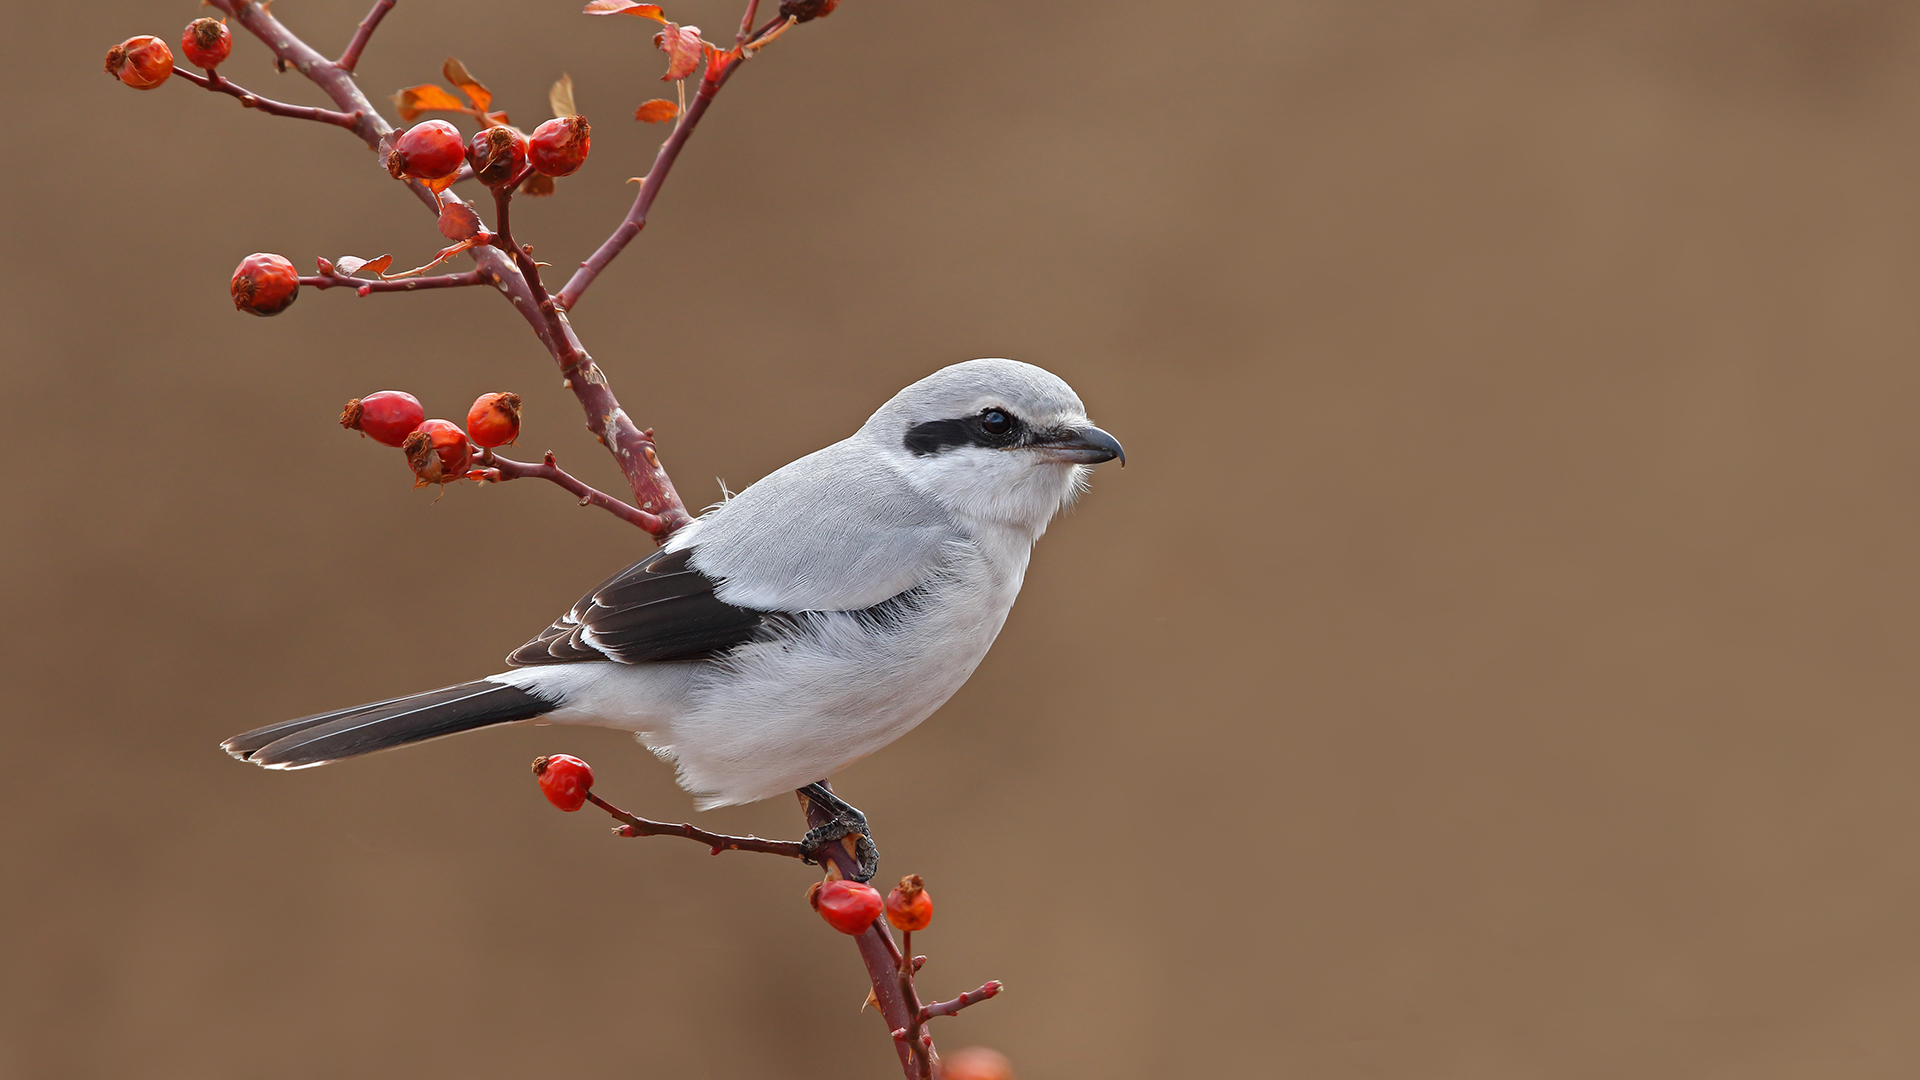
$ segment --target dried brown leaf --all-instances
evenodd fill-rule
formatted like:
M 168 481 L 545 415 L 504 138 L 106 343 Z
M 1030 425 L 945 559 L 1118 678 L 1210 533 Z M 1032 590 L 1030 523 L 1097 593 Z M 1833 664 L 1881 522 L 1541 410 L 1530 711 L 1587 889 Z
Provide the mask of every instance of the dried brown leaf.
M 483 113 L 488 109 L 492 99 L 492 93 L 468 72 L 458 59 L 449 56 L 443 66 L 443 77 L 450 83 L 460 88 L 471 100 L 476 111 Z
M 667 21 L 659 5 L 643 3 L 636 3 L 631 0 L 592 0 L 583 8 L 583 13 L 591 15 L 629 14 L 651 19 L 663 23 Z
M 549 104 L 555 117 L 567 117 L 580 115 L 575 103 L 573 82 L 568 74 L 564 74 L 554 83 L 549 92 Z
M 343 256 L 333 264 L 338 271 L 347 276 L 352 276 L 364 269 L 376 275 L 384 273 L 392 264 L 393 259 L 390 254 L 385 254 L 369 261 L 353 256 Z
M 653 99 L 644 103 L 636 110 L 635 120 L 648 123 L 658 123 L 674 119 L 679 113 L 679 108 L 675 102 L 663 99 Z
M 478 234 L 481 229 L 480 219 L 472 207 L 464 203 L 450 201 L 443 205 L 438 224 L 439 229 L 447 239 L 455 241 L 466 240 Z
M 410 123 L 424 112 L 435 111 L 469 112 L 468 107 L 446 90 L 436 85 L 424 84 L 403 89 L 392 97 L 402 121 Z
M 667 54 L 669 62 L 667 71 L 662 77 L 662 81 L 676 81 L 684 79 L 696 69 L 702 57 L 703 44 L 698 26 L 680 26 L 671 22 L 666 22 L 663 30 L 655 35 L 654 42 L 657 47 Z

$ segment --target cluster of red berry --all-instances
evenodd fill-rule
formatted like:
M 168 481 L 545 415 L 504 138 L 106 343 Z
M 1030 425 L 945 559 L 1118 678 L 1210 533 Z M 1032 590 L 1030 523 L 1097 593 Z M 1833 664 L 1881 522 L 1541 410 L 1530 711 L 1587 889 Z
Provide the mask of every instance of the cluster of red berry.
M 378 442 L 401 449 L 417 479 L 416 486 L 432 483 L 445 484 L 467 476 L 472 466 L 475 447 L 492 448 L 514 443 L 520 428 L 521 398 L 512 392 L 482 394 L 469 409 L 466 430 L 444 419 L 427 419 L 421 403 L 413 395 L 400 391 L 386 390 L 348 401 L 339 419 L 343 427 L 359 431 Z
M 583 165 L 590 149 L 590 126 L 582 116 L 552 118 L 538 126 L 530 136 L 504 124 L 485 127 L 468 142 L 451 122 L 437 119 L 421 121 L 396 138 L 385 162 L 389 173 L 396 178 L 408 177 L 428 181 L 444 180 L 458 172 L 463 163 L 471 163 L 475 177 L 489 187 L 499 187 L 519 176 L 530 163 L 534 171 L 549 177 L 569 176 Z
M 153 36 L 142 35 L 131 38 L 109 50 L 105 64 L 105 71 L 131 87 L 142 90 L 156 88 L 173 73 L 174 55 L 165 42 Z M 187 26 L 181 38 L 181 51 L 191 63 L 211 71 L 227 58 L 232 49 L 232 35 L 222 20 L 200 17 Z

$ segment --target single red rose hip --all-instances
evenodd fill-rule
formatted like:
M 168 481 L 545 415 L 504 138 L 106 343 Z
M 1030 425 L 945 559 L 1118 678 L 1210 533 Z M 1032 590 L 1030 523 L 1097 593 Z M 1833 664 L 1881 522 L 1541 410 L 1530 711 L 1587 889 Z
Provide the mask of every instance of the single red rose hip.
M 473 404 L 467 417 L 467 433 L 476 446 L 491 448 L 512 444 L 517 438 L 520 424 L 521 400 L 517 394 L 511 392 L 482 394 Z
M 932 902 L 919 875 L 908 875 L 886 896 L 885 905 L 888 921 L 896 928 L 905 931 L 923 930 L 930 924 L 933 910 Z
M 181 52 L 189 62 L 207 69 L 215 68 L 230 55 L 233 37 L 224 22 L 213 18 L 204 17 L 195 20 L 186 27 L 181 40 Z
M 275 315 L 292 305 L 297 298 L 299 290 L 298 275 L 290 261 L 280 255 L 268 253 L 255 253 L 242 260 L 232 278 L 229 289 L 237 310 L 261 316 Z
M 421 122 L 408 130 L 396 140 L 386 162 L 389 173 L 396 179 L 405 176 L 428 180 L 442 179 L 457 172 L 465 159 L 465 143 L 457 128 L 449 122 L 435 119 Z
M 508 182 L 524 168 L 528 159 L 529 140 L 525 134 L 513 128 L 504 126 L 490 126 L 476 133 L 468 146 L 468 159 L 473 168 L 475 177 L 488 187 L 498 187 Z
M 174 59 L 171 51 L 165 43 L 156 37 L 143 35 L 131 38 L 109 50 L 105 62 L 105 69 L 107 73 L 120 79 L 125 85 L 138 89 L 151 89 L 166 81 L 173 71 Z
M 442 419 L 431 419 L 423 422 L 406 437 L 401 446 L 410 467 L 417 476 L 416 487 L 432 483 L 444 484 L 457 481 L 466 476 L 472 461 L 472 448 L 467 436 L 457 425 Z
M 881 914 L 884 906 L 880 894 L 869 885 L 836 878 L 823 884 L 810 891 L 809 898 L 815 908 L 828 923 L 840 932 L 851 935 L 861 933 L 870 927 Z
M 579 810 L 585 803 L 593 782 L 593 774 L 590 766 L 580 758 L 561 754 L 534 759 L 533 769 L 542 792 L 551 803 L 563 811 L 571 812 Z
M 422 405 L 413 395 L 400 391 L 384 390 L 361 398 L 351 399 L 344 408 L 340 418 L 341 426 L 357 430 L 383 444 L 394 447 L 401 447 L 408 436 L 421 425 L 425 417 Z
M 535 129 L 530 139 L 529 158 L 537 172 L 550 177 L 568 176 L 580 168 L 588 156 L 590 145 L 590 125 L 580 116 L 570 116 L 548 120 Z

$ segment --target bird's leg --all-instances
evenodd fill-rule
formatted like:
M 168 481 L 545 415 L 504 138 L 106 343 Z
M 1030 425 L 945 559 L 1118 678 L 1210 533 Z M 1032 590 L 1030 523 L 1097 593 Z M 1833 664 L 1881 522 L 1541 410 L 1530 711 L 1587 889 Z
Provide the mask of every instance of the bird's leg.
M 857 836 L 854 850 L 859 868 L 853 879 L 865 883 L 877 874 L 879 855 L 864 815 L 857 809 L 834 795 L 823 780 L 798 789 L 798 795 L 833 814 L 833 820 L 810 829 L 800 841 L 803 862 L 818 864 L 816 854 L 821 847 L 849 836 Z

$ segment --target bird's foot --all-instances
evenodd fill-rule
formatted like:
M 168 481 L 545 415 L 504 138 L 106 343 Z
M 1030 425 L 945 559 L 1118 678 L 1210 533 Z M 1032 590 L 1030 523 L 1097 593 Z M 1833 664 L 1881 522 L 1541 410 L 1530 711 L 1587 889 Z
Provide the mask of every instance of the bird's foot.
M 850 836 L 856 837 L 854 853 L 858 866 L 852 879 L 863 883 L 871 880 L 878 872 L 879 854 L 864 815 L 857 809 L 836 796 L 822 783 L 815 783 L 799 789 L 799 793 L 811 802 L 834 815 L 832 820 L 811 828 L 800 841 L 803 862 L 819 865 L 818 851 L 827 844 L 840 841 Z

